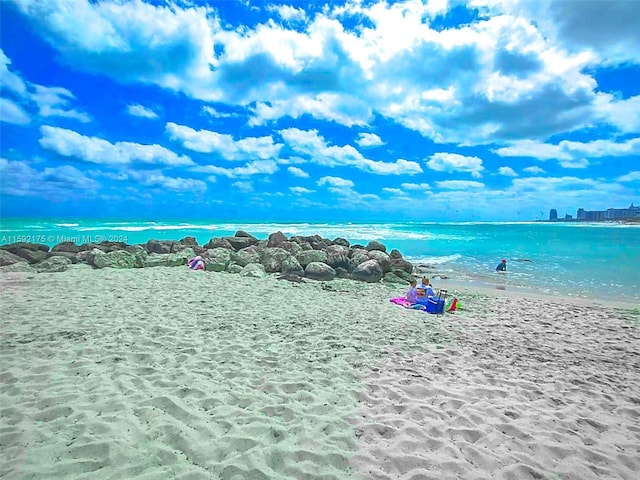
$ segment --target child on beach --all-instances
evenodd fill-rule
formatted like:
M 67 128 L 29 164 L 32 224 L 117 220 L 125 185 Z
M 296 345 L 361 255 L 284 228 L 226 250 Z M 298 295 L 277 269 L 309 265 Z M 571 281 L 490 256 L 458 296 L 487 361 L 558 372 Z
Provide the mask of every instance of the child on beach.
M 410 282 L 410 287 L 406 294 L 406 297 L 409 302 L 413 304 L 417 303 L 417 281 L 413 278 Z
M 190 269 L 197 270 L 203 270 L 205 269 L 205 265 L 203 260 L 201 256 L 196 256 L 188 261 L 188 265 Z
M 507 268 L 507 262 L 504 258 L 498 266 L 497 264 L 496 271 L 499 271 L 506 272 Z
M 420 285 L 417 289 L 419 299 L 420 298 L 427 299 L 427 298 L 435 295 L 435 293 L 429 279 L 425 276 L 423 276 Z

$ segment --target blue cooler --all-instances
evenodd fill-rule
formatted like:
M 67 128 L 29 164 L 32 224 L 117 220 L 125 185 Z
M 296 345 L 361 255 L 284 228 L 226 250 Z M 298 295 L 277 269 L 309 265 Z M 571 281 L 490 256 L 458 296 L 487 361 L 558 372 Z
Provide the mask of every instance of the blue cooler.
M 445 299 L 437 297 L 430 297 L 426 303 L 427 309 L 427 313 L 440 314 L 444 313 Z

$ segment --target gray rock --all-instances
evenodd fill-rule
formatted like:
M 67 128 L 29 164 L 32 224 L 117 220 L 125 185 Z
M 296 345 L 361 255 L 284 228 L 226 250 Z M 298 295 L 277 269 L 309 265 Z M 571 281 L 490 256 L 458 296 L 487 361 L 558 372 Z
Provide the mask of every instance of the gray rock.
M 234 236 L 237 237 L 244 237 L 252 239 L 256 244 L 258 241 L 258 239 L 252 235 L 248 233 L 243 230 L 237 230 Z
M 53 252 L 65 252 L 78 253 L 83 250 L 81 246 L 77 245 L 73 242 L 63 242 L 54 246 L 51 250 Z
M 325 250 L 327 258 L 325 262 L 334 269 L 341 268 L 348 269 L 349 265 L 349 260 L 348 256 L 349 252 L 349 248 L 341 245 L 330 245 Z
M 414 267 L 412 263 L 406 260 L 402 259 L 392 259 L 391 262 L 391 266 L 392 270 L 400 270 L 405 272 L 409 274 L 413 273 Z
M 368 251 L 364 249 L 355 249 L 351 248 L 349 256 L 349 263 L 348 270 L 353 271 L 356 267 L 362 263 L 371 259 Z
M 310 262 L 306 267 L 304 273 L 306 277 L 314 280 L 323 281 L 329 281 L 334 279 L 336 275 L 336 272 L 333 268 L 326 264 L 321 262 Z
M 264 266 L 260 264 L 256 263 L 251 263 L 242 268 L 239 274 L 240 276 L 252 278 L 265 278 L 267 275 Z
M 307 265 L 313 262 L 319 262 L 326 263 L 327 257 L 326 252 L 319 250 L 304 250 L 297 254 L 296 258 L 302 267 L 306 268 Z
M 260 263 L 260 254 L 255 246 L 250 246 L 235 252 L 235 251 L 231 253 L 231 261 L 241 267 L 243 267 L 251 263 Z
M 16 255 L 26 260 L 28 263 L 33 264 L 37 263 L 46 259 L 48 255 L 46 251 L 35 249 L 35 250 L 23 248 L 20 248 L 15 251 Z
M 66 257 L 70 260 L 72 264 L 74 264 L 78 263 L 77 255 L 78 255 L 83 252 L 80 252 L 77 254 L 70 252 L 58 251 L 60 252 L 48 252 L 47 254 L 47 258 L 51 257 L 52 256 L 62 256 Z
M 130 268 L 134 268 L 136 263 L 136 256 L 129 252 L 122 250 L 114 250 L 100 255 L 96 255 L 93 259 L 93 264 L 95 267 L 100 269 L 105 268 L 115 268 L 119 269 Z
M 204 246 L 205 250 L 219 248 L 224 248 L 230 250 L 234 250 L 234 248 L 229 241 L 225 238 L 211 238 L 208 243 Z
M 237 251 L 248 247 L 257 243 L 255 239 L 250 237 L 225 237 L 225 240 L 227 240 L 234 250 Z
M 349 248 L 350 246 L 350 242 L 344 238 L 338 237 L 331 242 L 335 245 L 340 245 Z
M 369 242 L 365 248 L 365 249 L 369 251 L 376 250 L 384 252 L 386 252 L 386 246 L 381 243 L 374 240 Z
M 243 268 L 244 267 L 237 264 L 230 264 L 227 268 L 227 272 L 235 274 L 237 274 L 241 272 Z
M 378 261 L 383 270 L 384 274 L 391 272 L 392 268 L 391 258 L 384 252 L 377 250 L 370 250 L 369 253 L 370 258 Z
M 15 254 L 16 254 L 17 250 L 23 249 L 36 251 L 48 252 L 50 249 L 48 245 L 28 242 L 17 242 L 13 243 L 0 246 L 0 249 L 3 249 Z
M 70 259 L 64 256 L 52 256 L 39 263 L 34 266 L 39 273 L 46 273 L 61 272 L 66 271 L 71 263 L 72 263 Z
M 0 273 L 15 272 L 34 272 L 34 268 L 25 261 L 21 261 L 23 262 L 19 262 L 12 264 L 8 265 L 0 266 Z
M 346 279 L 350 278 L 350 274 L 348 270 L 344 268 L 340 267 L 339 267 L 335 269 L 336 273 L 336 278 Z
M 282 261 L 281 267 L 280 271 L 284 274 L 291 274 L 300 276 L 304 276 L 304 270 L 296 258 L 292 256 L 289 256 Z
M 14 264 L 19 263 L 28 263 L 27 260 L 4 249 L 0 249 L 0 266 L 5 266 Z
M 288 252 L 292 255 L 295 256 L 303 250 L 302 248 L 298 243 L 289 241 L 284 241 L 280 246 L 280 247 Z
M 389 272 L 384 275 L 383 280 L 385 283 L 394 284 L 408 284 L 409 280 L 401 277 L 395 274 L 397 273 L 394 272 Z
M 401 253 L 396 249 L 394 249 L 389 253 L 389 257 L 393 260 L 403 259 L 403 257 Z
M 373 260 L 368 260 L 358 265 L 351 273 L 351 277 L 352 279 L 366 282 L 370 283 L 374 283 L 378 282 L 382 279 L 383 275 L 383 270 L 377 261 L 372 259 Z
M 288 241 L 286 237 L 282 232 L 278 231 L 269 235 L 268 240 L 267 247 L 279 247 L 283 242 Z
M 187 236 L 180 240 L 180 243 L 186 247 L 190 247 L 194 248 L 199 246 L 197 241 L 195 237 L 191 236 Z
M 136 258 L 135 268 L 140 268 L 144 267 L 144 261 L 149 255 L 144 245 L 138 245 L 133 245 L 126 247 L 126 251 L 133 254 Z
M 146 250 L 150 253 L 163 254 L 167 254 L 172 252 L 173 245 L 178 242 L 172 241 L 163 241 L 152 239 L 147 242 L 146 246 Z
M 91 250 L 87 250 L 80 252 L 76 255 L 76 259 L 80 262 L 84 262 L 90 265 L 95 267 L 94 261 L 96 256 L 103 255 L 106 253 L 97 248 Z
M 276 247 L 268 247 L 263 250 L 261 255 L 261 259 L 260 263 L 264 266 L 266 272 L 269 273 L 281 272 L 283 260 L 284 261 L 292 256 L 290 253 L 280 248 Z
M 141 263 L 144 268 L 162 266 L 171 267 L 185 265 L 189 259 L 194 257 L 195 255 L 193 248 L 189 247 L 183 249 L 181 252 L 165 254 L 151 254 L 144 257 L 138 257 L 139 259 L 135 264 Z
M 207 249 L 202 256 L 205 263 L 205 270 L 209 271 L 220 272 L 226 271 L 231 262 L 231 251 L 221 247 L 211 249 Z

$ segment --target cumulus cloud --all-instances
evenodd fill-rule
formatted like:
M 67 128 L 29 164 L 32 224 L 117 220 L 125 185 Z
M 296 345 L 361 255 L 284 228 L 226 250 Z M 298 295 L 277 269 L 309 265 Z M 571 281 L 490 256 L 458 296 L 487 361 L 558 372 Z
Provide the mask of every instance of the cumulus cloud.
M 287 168 L 288 172 L 297 177 L 304 178 L 309 178 L 309 174 L 303 170 L 299 168 L 294 166 L 291 166 Z
M 640 171 L 633 171 L 626 174 L 617 178 L 617 181 L 624 182 L 631 182 L 640 181 Z
M 0 98 L 0 121 L 3 122 L 19 125 L 28 125 L 31 121 L 30 117 L 17 103 L 5 98 Z
M 252 183 L 247 181 L 237 181 L 232 184 L 233 188 L 234 188 L 240 192 L 245 193 L 250 193 L 254 191 L 254 189 Z
M 201 180 L 190 178 L 172 177 L 164 175 L 161 171 L 153 170 L 154 171 L 144 170 L 135 171 L 133 170 L 129 172 L 129 177 L 143 185 L 150 187 L 155 187 L 177 192 L 188 192 L 201 193 L 207 190 L 207 184 Z
M 144 118 L 153 119 L 159 118 L 158 117 L 157 113 L 150 109 L 139 104 L 132 104 L 127 106 L 127 113 L 130 115 Z
M 527 167 L 523 168 L 523 171 L 533 174 L 540 174 L 547 173 L 543 169 L 537 166 L 529 166 L 531 167 Z
M 518 175 L 513 169 L 513 168 L 506 166 L 501 166 L 503 167 L 499 167 L 498 172 L 500 175 L 512 177 L 517 177 Z
M 11 65 L 11 60 L 7 57 L 2 49 L 0 49 L 0 85 L 4 91 L 5 89 L 17 94 L 20 96 L 24 95 L 27 90 L 27 86 L 21 77 L 9 70 L 8 65 Z
M 448 180 L 444 181 L 435 182 L 438 188 L 450 190 L 460 190 L 475 189 L 484 188 L 485 186 L 483 183 L 474 181 L 456 180 Z
M 304 195 L 309 194 L 314 192 L 314 190 L 306 189 L 308 188 L 298 186 L 294 186 L 289 188 L 291 192 L 297 195 Z
M 353 181 L 339 177 L 326 176 L 319 179 L 317 183 L 318 186 L 328 185 L 332 187 L 352 188 L 354 185 Z
M 49 199 L 61 199 L 68 198 L 72 195 L 76 197 L 88 195 L 93 196 L 101 186 L 98 182 L 88 177 L 82 172 L 73 166 L 67 165 L 37 169 L 29 162 L 25 161 L 9 160 L 0 158 L 0 179 L 3 194 L 18 196 L 37 196 Z
M 271 136 L 257 137 L 249 137 L 236 140 L 230 135 L 207 130 L 197 130 L 170 122 L 166 124 L 166 131 L 171 140 L 177 141 L 184 147 L 191 150 L 204 153 L 216 152 L 223 158 L 227 160 L 245 160 L 250 158 L 267 159 L 277 157 L 283 144 L 276 144 Z
M 40 128 L 42 136 L 39 141 L 41 146 L 60 155 L 68 157 L 74 157 L 86 162 L 109 165 L 123 165 L 132 163 L 159 164 L 176 167 L 193 165 L 193 161 L 187 156 L 181 156 L 159 145 L 147 145 L 130 142 L 119 142 L 113 143 L 97 137 L 84 136 L 72 130 L 45 125 Z
M 279 168 L 275 161 L 269 160 L 255 160 L 257 161 L 248 162 L 245 166 L 229 168 L 221 167 L 214 165 L 204 165 L 193 167 L 191 171 L 216 175 L 225 176 L 229 178 L 257 175 L 269 175 L 275 173 Z
M 619 142 L 612 140 L 595 140 L 587 142 L 581 142 L 564 140 L 556 144 L 552 144 L 530 140 L 523 140 L 512 143 L 508 146 L 493 150 L 497 155 L 508 157 L 531 157 L 540 160 L 548 160 L 552 159 L 565 162 L 570 165 L 584 163 L 586 158 L 598 158 L 612 156 L 640 155 L 640 136 Z
M 359 134 L 358 138 L 356 139 L 356 143 L 361 147 L 367 147 L 380 146 L 385 144 L 379 136 L 373 133 L 363 133 L 365 132 Z
M 453 153 L 439 152 L 432 155 L 426 164 L 431 170 L 442 172 L 469 172 L 473 177 L 478 178 L 482 177 L 481 173 L 484 169 L 482 160 L 475 156 L 466 156 Z
M 267 10 L 277 13 L 283 20 L 288 21 L 300 21 L 306 19 L 306 13 L 303 9 L 294 7 L 289 5 L 268 5 Z
M 300 155 L 307 157 L 309 161 L 328 167 L 345 166 L 351 166 L 367 172 L 382 175 L 410 175 L 421 173 L 422 169 L 417 162 L 398 159 L 394 162 L 387 162 L 371 160 L 365 157 L 351 145 L 340 146 L 329 145 L 317 130 L 301 130 L 296 127 L 278 131 L 285 142 L 292 150 Z
M 431 186 L 427 183 L 403 183 L 402 182 L 401 187 L 406 190 L 430 190 Z

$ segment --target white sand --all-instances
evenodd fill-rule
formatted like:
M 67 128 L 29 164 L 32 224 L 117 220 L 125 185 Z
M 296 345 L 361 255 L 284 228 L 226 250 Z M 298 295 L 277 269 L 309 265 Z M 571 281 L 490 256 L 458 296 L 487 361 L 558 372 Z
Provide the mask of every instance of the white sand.
M 68 272 L 52 274 L 0 273 L 0 417 L 1 478 L 138 479 L 220 479 L 445 478 L 636 479 L 640 466 L 640 325 L 638 312 L 540 299 L 489 296 L 464 291 L 460 296 L 463 310 L 453 315 L 436 316 L 395 306 L 387 300 L 405 289 L 345 281 L 292 284 L 274 279 L 252 280 L 235 275 L 194 272 L 182 267 L 132 270 L 92 270 L 79 265 Z

